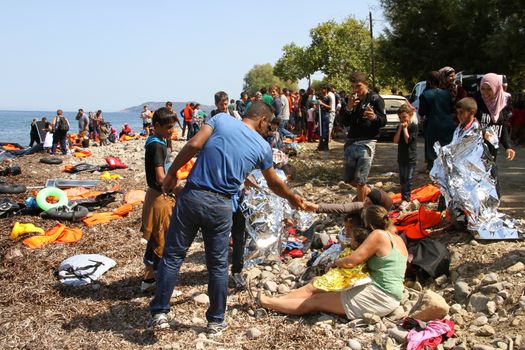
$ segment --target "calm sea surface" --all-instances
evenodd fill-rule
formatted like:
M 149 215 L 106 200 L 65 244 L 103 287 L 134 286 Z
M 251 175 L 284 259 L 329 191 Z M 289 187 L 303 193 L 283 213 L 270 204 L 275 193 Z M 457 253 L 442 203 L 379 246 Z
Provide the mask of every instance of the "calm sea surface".
M 56 115 L 56 111 L 0 111 L 0 142 L 9 142 L 18 143 L 23 146 L 28 146 L 30 139 L 30 129 L 33 118 L 41 119 L 43 117 L 47 117 L 48 121 L 52 121 L 52 118 Z M 119 131 L 124 123 L 129 123 L 135 133 L 142 131 L 142 121 L 136 113 L 112 112 L 103 113 L 103 118 Z M 72 133 L 78 132 L 78 122 L 75 120 L 76 112 L 64 112 L 70 123 Z

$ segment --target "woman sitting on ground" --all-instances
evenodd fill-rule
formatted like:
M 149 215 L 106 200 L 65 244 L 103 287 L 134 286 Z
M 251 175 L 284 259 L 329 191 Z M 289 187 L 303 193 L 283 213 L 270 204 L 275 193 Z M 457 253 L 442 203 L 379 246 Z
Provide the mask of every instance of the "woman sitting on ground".
M 348 319 L 362 318 L 365 313 L 371 313 L 381 316 L 388 315 L 398 307 L 402 298 L 404 286 L 403 284 L 408 254 L 404 241 L 394 234 L 395 230 L 386 210 L 382 207 L 374 205 L 365 209 L 365 226 L 371 231 L 359 247 L 348 256 L 336 260 L 333 267 L 350 268 L 365 262 L 371 277 L 372 283 L 353 287 L 347 290 L 339 292 L 327 292 L 315 288 L 311 283 L 284 296 L 276 298 L 269 297 L 258 293 L 255 302 L 260 307 L 292 315 L 302 315 L 315 312 L 327 312 L 342 315 L 346 315 Z
M 120 138 L 125 135 L 126 136 L 131 136 L 132 132 L 132 130 L 128 123 L 125 123 L 122 128 L 121 133 L 120 131 L 119 138 Z

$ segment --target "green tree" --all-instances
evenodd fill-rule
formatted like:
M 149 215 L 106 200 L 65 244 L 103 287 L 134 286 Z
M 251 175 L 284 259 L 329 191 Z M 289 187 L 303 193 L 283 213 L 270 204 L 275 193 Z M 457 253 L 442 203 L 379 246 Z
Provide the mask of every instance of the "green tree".
M 380 55 L 390 70 L 398 72 L 411 81 L 421 80 L 427 71 L 436 70 L 446 65 L 454 67 L 457 71 L 461 70 L 472 73 L 494 72 L 508 75 L 510 86 L 516 88 L 525 82 L 525 64 L 523 58 L 525 54 L 525 8 L 522 0 L 421 0 L 417 1 L 399 0 L 381 0 L 385 18 L 389 21 L 390 29 L 386 30 L 380 46 Z
M 371 40 L 366 22 L 350 17 L 340 23 L 333 21 L 327 21 L 310 30 L 311 44 L 305 47 L 300 47 L 293 43 L 283 46 L 283 56 L 277 61 L 273 73 L 283 79 L 300 79 L 305 78 L 319 71 L 325 74 L 323 82 L 337 86 L 341 91 L 350 89 L 348 75 L 354 71 L 362 71 L 371 74 L 371 54 L 370 50 Z M 399 80 L 396 75 L 391 75 L 391 71 L 384 69 L 377 69 L 376 82 L 382 86 L 399 84 Z M 383 71 L 389 75 L 382 75 Z M 380 68 L 384 66 L 375 64 Z
M 244 84 L 243 89 L 252 95 L 256 92 L 263 87 L 268 88 L 273 85 L 278 85 L 282 88 L 285 87 L 293 90 L 297 90 L 297 81 L 289 80 L 283 80 L 273 74 L 273 66 L 269 63 L 263 64 L 256 65 L 245 75 L 244 80 Z
M 283 46 L 283 55 L 276 63 L 272 72 L 278 77 L 285 80 L 294 81 L 306 78 L 310 75 L 313 69 L 315 69 L 310 61 L 310 56 L 307 49 L 298 46 L 294 43 Z

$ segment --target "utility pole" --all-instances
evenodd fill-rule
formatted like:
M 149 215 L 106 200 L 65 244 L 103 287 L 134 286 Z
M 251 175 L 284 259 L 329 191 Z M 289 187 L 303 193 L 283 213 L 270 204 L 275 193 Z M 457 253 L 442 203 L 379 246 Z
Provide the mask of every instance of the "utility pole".
M 374 49 L 373 42 L 374 38 L 373 37 L 373 27 L 372 14 L 370 10 L 369 13 L 370 32 L 371 44 L 371 62 L 372 86 L 374 90 L 375 88 L 375 68 Z

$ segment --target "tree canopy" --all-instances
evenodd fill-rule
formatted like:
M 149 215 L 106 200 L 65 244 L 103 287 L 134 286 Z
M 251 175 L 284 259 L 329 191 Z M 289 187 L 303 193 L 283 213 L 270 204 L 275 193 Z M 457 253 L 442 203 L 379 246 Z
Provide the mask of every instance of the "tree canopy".
M 391 87 L 406 88 L 425 77 L 428 71 L 437 70 L 445 66 L 452 66 L 458 71 L 480 74 L 491 72 L 507 75 L 511 90 L 522 89 L 525 83 L 525 7 L 522 0 L 380 0 L 388 26 L 380 36 L 374 39 L 376 85 L 382 88 Z M 362 71 L 371 75 L 371 40 L 366 22 L 350 17 L 340 23 L 333 21 L 324 22 L 311 29 L 309 35 L 312 42 L 303 48 L 292 42 L 283 46 L 281 55 L 271 73 L 269 65 L 255 66 L 246 76 L 244 85 L 255 91 L 261 86 L 268 86 L 274 83 L 285 85 L 280 79 L 295 82 L 318 72 L 324 73 L 323 82 L 335 85 L 340 89 L 349 89 L 348 75 L 353 71 Z
M 311 44 L 305 47 L 300 47 L 293 43 L 288 44 L 283 47 L 283 56 L 275 63 L 274 74 L 283 79 L 303 79 L 319 71 L 325 74 L 323 82 L 337 86 L 340 90 L 349 90 L 349 84 L 348 75 L 354 71 L 361 71 L 371 74 L 371 40 L 367 24 L 354 18 L 350 17 L 340 23 L 332 21 L 325 22 L 310 30 Z M 376 81 L 383 86 L 399 82 L 396 76 L 379 64 L 376 73 Z
M 421 0 L 417 1 L 399 0 L 381 0 L 384 14 L 390 25 L 381 40 L 380 55 L 393 69 L 412 81 L 421 80 L 427 71 L 436 70 L 446 65 L 452 66 L 458 71 L 462 70 L 472 73 L 483 73 L 492 72 L 508 75 L 511 87 L 523 86 L 525 82 L 525 14 L 525 8 L 521 0 Z
M 285 87 L 293 90 L 297 90 L 297 79 L 284 80 L 274 75 L 273 70 L 274 72 L 273 66 L 269 63 L 263 64 L 254 65 L 250 70 L 244 77 L 244 84 L 243 89 L 251 95 L 252 95 L 260 89 L 264 87 L 268 88 L 273 85 L 277 85 L 281 87 L 281 88 Z

